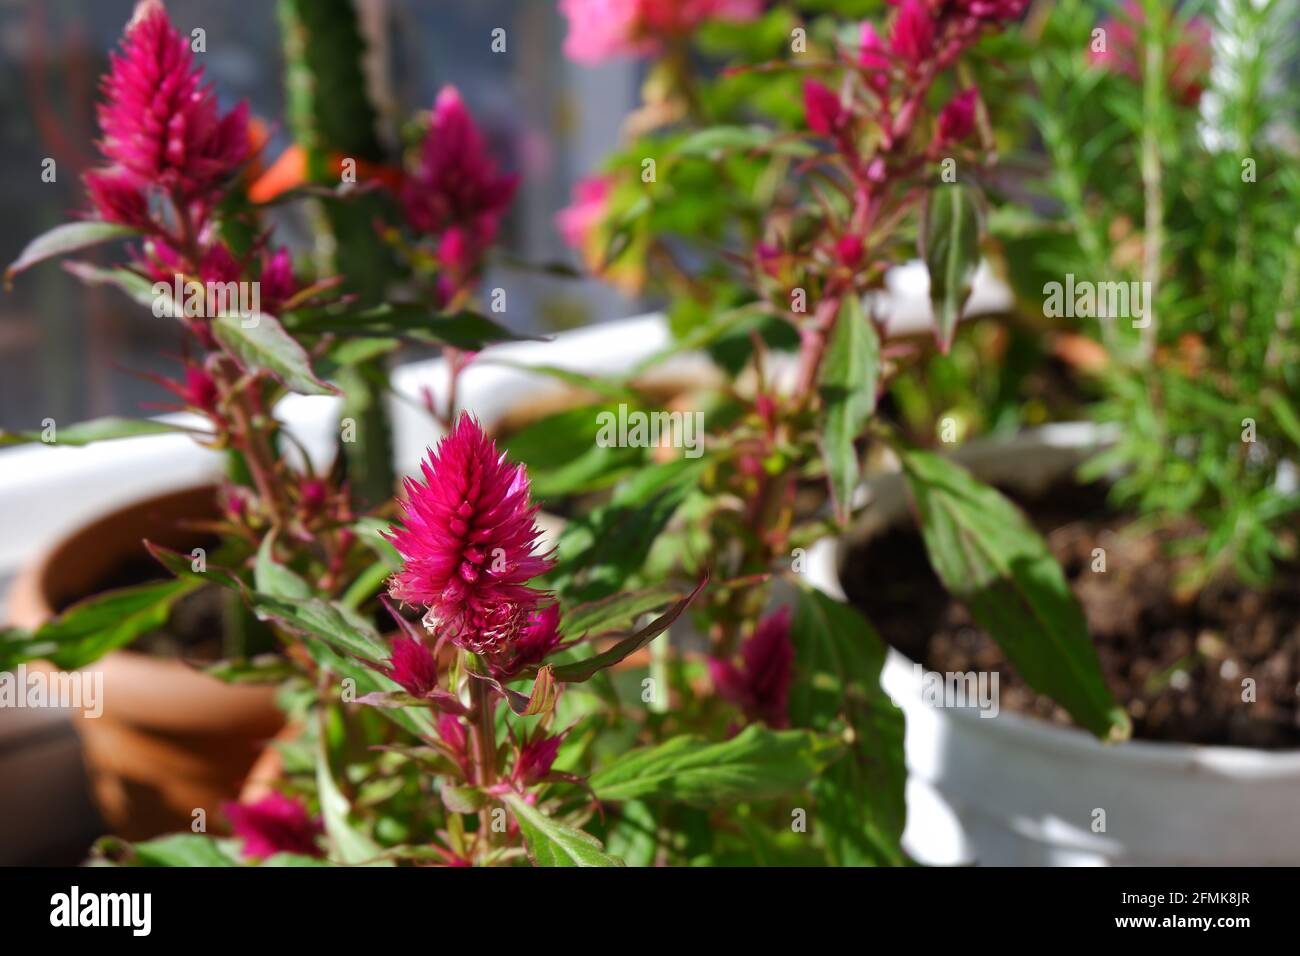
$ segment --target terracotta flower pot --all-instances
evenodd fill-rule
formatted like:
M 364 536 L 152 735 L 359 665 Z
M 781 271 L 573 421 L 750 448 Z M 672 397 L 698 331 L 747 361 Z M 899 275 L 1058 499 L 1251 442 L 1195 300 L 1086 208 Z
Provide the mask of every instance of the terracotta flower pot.
M 230 685 L 206 675 L 178 659 L 157 657 L 128 649 L 111 652 L 86 670 L 103 673 L 102 715 L 95 719 L 79 715 L 72 720 L 81 740 L 93 797 L 110 831 L 128 839 L 142 839 L 191 826 L 195 810 L 205 810 L 209 828 L 217 823 L 221 802 L 235 798 L 254 761 L 283 724 L 271 687 Z M 123 566 L 150 559 L 141 543 L 144 538 L 184 552 L 195 546 L 197 533 L 181 523 L 215 516 L 214 489 L 209 486 L 163 494 L 114 511 L 77 530 L 26 567 L 14 582 L 8 606 L 13 624 L 34 629 L 72 601 L 90 595 Z

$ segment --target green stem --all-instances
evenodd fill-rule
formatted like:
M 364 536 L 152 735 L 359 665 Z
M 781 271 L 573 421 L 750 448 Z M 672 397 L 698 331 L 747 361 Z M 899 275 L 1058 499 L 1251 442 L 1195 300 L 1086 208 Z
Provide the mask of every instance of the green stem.
M 1162 100 L 1164 92 L 1164 50 L 1159 32 L 1165 15 L 1162 4 L 1147 0 L 1144 4 L 1146 17 L 1144 47 L 1143 90 L 1143 128 L 1141 162 L 1141 172 L 1144 194 L 1144 227 L 1143 280 L 1148 289 L 1146 322 L 1141 331 L 1141 352 L 1144 359 L 1149 359 L 1154 352 L 1156 325 L 1156 312 L 1163 246 L 1163 203 L 1160 135 L 1162 124 Z

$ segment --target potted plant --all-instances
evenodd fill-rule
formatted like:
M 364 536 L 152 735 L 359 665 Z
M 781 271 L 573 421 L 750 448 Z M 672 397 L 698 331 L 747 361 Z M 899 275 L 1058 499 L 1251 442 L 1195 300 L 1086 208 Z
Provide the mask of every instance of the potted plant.
M 1049 539 L 1083 605 L 1107 682 L 1132 720 L 1135 740 L 1116 748 L 1096 747 L 1061 710 L 1032 691 L 976 622 L 938 597 L 938 584 L 922 566 L 895 479 L 877 482 L 871 526 L 859 531 L 876 542 L 824 549 L 816 563 L 827 588 L 847 591 L 909 659 L 896 658 L 886 680 L 916 729 L 908 755 L 916 776 L 945 800 L 962 823 L 966 844 L 948 852 L 994 863 L 1288 863 L 1300 859 L 1300 836 L 1288 807 L 1298 772 L 1294 661 L 1295 461 L 1297 455 L 1295 348 L 1287 329 L 1295 299 L 1296 217 L 1300 200 L 1293 145 L 1277 135 L 1288 116 L 1283 98 L 1268 79 L 1282 57 L 1281 10 L 1274 5 L 1226 4 L 1193 18 L 1155 4 L 1131 3 L 1099 22 L 1088 5 L 1065 1 L 1044 20 L 1032 60 L 1032 112 L 1051 164 L 1043 181 L 1057 213 L 1029 235 L 1036 246 L 1021 294 L 1078 341 L 1091 381 L 1097 427 L 1073 426 L 958 451 L 978 474 L 1012 488 Z M 933 675 L 976 673 L 1000 678 L 1002 712 L 995 718 L 931 706 Z M 885 566 L 895 575 L 884 595 L 871 578 Z
M 188 556 L 199 572 L 211 561 L 242 567 L 263 549 L 307 562 L 326 593 L 341 593 L 345 573 L 369 550 L 358 522 L 375 485 L 376 454 L 355 452 L 356 445 L 381 445 L 392 469 L 384 416 L 342 410 L 338 467 L 323 465 L 275 418 L 275 405 L 286 394 L 329 395 L 341 392 L 325 378 L 373 384 L 373 362 L 397 349 L 421 313 L 430 319 L 417 330 L 422 340 L 473 348 L 513 336 L 464 308 L 512 184 L 493 197 L 473 196 L 436 222 L 417 220 L 418 204 L 444 201 L 447 164 L 466 152 L 482 168 L 482 141 L 454 89 L 445 92 L 430 121 L 423 155 L 407 178 L 371 164 L 357 181 L 345 163 L 337 188 L 315 187 L 271 171 L 258 178 L 245 105 L 223 114 L 159 2 L 140 3 L 107 79 L 101 111 L 103 167 L 86 176 L 91 215 L 36 238 L 6 272 L 7 280 L 42 261 L 112 241 L 132 241 L 126 264 L 107 269 L 76 261 L 65 266 L 86 283 L 115 285 L 163 318 L 182 322 L 192 337 L 179 381 L 162 381 L 185 414 L 147 421 L 108 419 L 4 437 L 6 444 L 39 441 L 70 446 L 147 434 L 179 432 L 224 455 L 227 474 L 219 481 L 129 503 L 70 532 L 20 574 L 12 593 L 5 663 L 40 657 L 67 671 L 91 665 L 106 687 L 103 712 L 79 722 L 96 801 L 113 831 L 135 839 L 189 824 L 197 810 L 216 815 L 220 802 L 234 796 L 253 761 L 284 721 L 273 695 L 284 664 L 273 635 L 238 601 L 198 582 L 162 581 L 146 543 Z M 359 222 L 349 203 L 374 201 L 385 185 L 408 202 L 407 243 L 436 242 L 471 224 L 475 232 L 454 259 L 426 256 L 423 273 L 459 296 L 456 315 L 441 301 L 377 304 L 326 274 L 303 282 L 287 250 L 274 246 L 264 211 L 299 194 L 324 205 L 341 222 Z M 341 9 L 311 25 L 347 34 L 351 12 Z M 385 246 L 370 219 L 365 220 L 370 246 Z M 338 61 L 298 53 L 320 69 Z
M 182 586 L 216 585 L 270 628 L 281 650 L 275 671 L 298 732 L 280 744 L 281 772 L 272 793 L 225 809 L 235 840 L 190 833 L 142 843 L 104 842 L 100 854 L 119 863 L 309 862 L 581 865 L 717 863 L 903 863 L 903 717 L 878 684 L 886 648 L 854 608 L 806 585 L 808 547 L 862 509 L 857 491 L 867 453 L 898 456 L 920 501 L 939 574 L 1010 649 L 1014 662 L 1098 736 L 1124 736 L 1128 722 L 1107 691 L 1078 607 L 1044 544 L 1004 498 L 943 458 L 913 448 L 874 410 L 883 384 L 903 374 L 922 346 L 887 340 L 863 300 L 883 285 L 887 269 L 918 243 L 929 266 L 940 349 L 950 343 L 978 256 L 981 102 L 959 65 L 974 45 L 1022 10 L 1018 1 L 938 10 L 907 0 L 881 24 L 759 19 L 759 4 L 690 5 L 664 21 L 641 9 L 632 23 L 595 9 L 620 49 L 677 51 L 697 27 L 782 22 L 781 41 L 765 63 L 746 58 L 722 83 L 787 72 L 799 108 L 687 133 L 655 130 L 671 141 L 654 176 L 640 180 L 648 221 L 689 192 L 699 164 L 736 171 L 730 202 L 748 206 L 746 230 L 720 235 L 727 248 L 701 268 L 729 276 L 729 302 L 706 306 L 719 315 L 634 371 L 726 337 L 723 386 L 671 409 L 654 409 L 621 374 L 583 376 L 583 385 L 609 401 L 548 418 L 546 437 L 581 454 L 548 458 L 546 443 L 515 444 L 516 462 L 458 404 L 451 384 L 442 411 L 448 433 L 405 484 L 397 509 L 362 520 L 345 511 L 276 513 L 277 494 L 295 498 L 296 480 L 259 481 L 231 522 L 245 545 L 199 569 L 186 555 L 157 545 L 150 550 Z M 284 322 L 309 362 L 345 333 L 353 341 L 404 330 L 479 328 L 464 317 L 368 311 L 349 325 L 321 305 Z M 567 520 L 552 552 L 537 548 L 535 486 L 565 506 Z M 33 655 L 57 634 L 7 635 L 6 648 Z M 961 544 L 972 527 L 992 533 L 974 559 Z M 246 372 L 219 390 L 268 380 Z M 214 377 L 235 359 L 216 351 Z M 479 157 L 468 181 L 492 173 Z M 319 379 L 300 363 L 294 381 Z M 466 363 L 447 362 L 453 384 Z
M 963 741 L 994 725 L 1055 766 L 1138 753 L 1126 740 L 1136 719 L 1113 696 L 1081 603 L 1047 539 L 991 481 L 1061 472 L 1050 435 L 972 458 L 972 469 L 915 446 L 878 405 L 883 392 L 909 376 L 930 345 L 888 337 L 873 304 L 890 267 L 919 250 L 929 273 L 938 351 L 950 347 L 978 259 L 985 215 L 979 187 L 994 156 L 982 98 L 967 69 L 980 44 L 1022 13 L 1024 2 L 900 2 L 877 21 L 851 23 L 748 3 L 589 5 L 569 0 L 562 7 L 611 53 L 664 55 L 665 116 L 610 162 L 630 200 L 598 209 L 586 222 L 606 274 L 641 251 L 673 275 L 677 339 L 630 370 L 582 375 L 551 367 L 538 373 L 579 382 L 602 401 L 552 414 L 502 447 L 460 402 L 470 334 L 504 336 L 477 314 L 436 310 L 469 301 L 474 271 L 457 271 L 461 252 L 481 249 L 481 205 L 467 221 L 441 217 L 498 175 L 484 156 L 469 148 L 451 202 L 431 204 L 424 229 L 440 272 L 423 315 L 409 304 L 357 311 L 328 300 L 285 310 L 270 367 L 220 317 L 203 366 L 220 398 L 208 429 L 245 458 L 251 485 L 227 484 L 220 527 L 233 546 L 203 562 L 159 544 L 150 549 L 178 592 L 210 586 L 269 630 L 278 656 L 224 662 L 218 671 L 274 680 L 292 720 L 270 791 L 222 808 L 234 838 L 191 832 L 147 841 L 104 840 L 99 857 L 122 864 L 578 865 L 905 864 L 904 716 L 919 712 L 895 679 L 898 666 L 866 614 L 834 592 L 817 544 L 867 521 L 891 519 L 906 493 L 921 529 L 917 555 L 1024 682 L 1096 739 L 964 713 Z M 447 429 L 393 502 L 359 517 L 333 480 L 277 458 L 252 442 L 282 437 L 267 413 L 283 378 L 310 392 L 342 348 L 400 332 L 436 336 L 454 348 L 442 401 L 429 403 Z M 84 604 L 36 631 L 4 634 L 5 661 L 44 655 L 61 665 L 83 662 L 122 632 L 86 622 Z M 636 374 L 689 350 L 707 349 L 723 374 L 721 384 L 661 409 L 631 383 Z M 710 92 L 692 81 L 690 39 L 714 33 L 766 51 L 739 55 Z M 709 96 L 750 90 L 783 76 L 781 103 L 709 114 Z M 539 545 L 538 498 L 564 512 L 565 524 L 552 549 Z M 686 255 L 682 227 L 699 208 L 704 251 Z M 887 556 L 865 591 L 886 599 L 895 581 Z M 1027 762 L 992 763 L 1034 793 Z M 225 420 L 256 399 L 250 427 L 228 428 Z M 313 481 L 321 483 L 319 507 L 303 508 Z M 947 598 L 908 605 L 918 618 Z M 896 465 L 893 483 L 862 479 Z M 180 241 L 192 269 L 204 256 Z M 1097 776 L 1120 788 L 1124 771 Z M 138 226 L 168 232 L 171 219 Z M 1280 392 L 1284 371 L 1263 383 Z

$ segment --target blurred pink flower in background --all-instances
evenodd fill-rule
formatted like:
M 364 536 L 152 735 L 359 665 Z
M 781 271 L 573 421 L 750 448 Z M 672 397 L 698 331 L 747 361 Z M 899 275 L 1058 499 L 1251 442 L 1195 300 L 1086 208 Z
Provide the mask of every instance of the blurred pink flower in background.
M 858 57 L 859 65 L 870 71 L 868 83 L 877 93 L 884 93 L 889 85 L 889 72 L 891 61 L 886 51 L 885 44 L 870 21 L 864 21 L 861 27 Z
M 259 859 L 270 857 L 280 852 L 317 857 L 322 856 L 315 839 L 323 831 L 320 821 L 310 816 L 305 805 L 300 801 L 277 792 L 273 792 L 252 804 L 228 803 L 221 808 L 231 824 L 234 835 L 243 840 L 242 853 L 247 858 Z
M 743 21 L 754 19 L 762 10 L 762 0 L 560 0 L 560 12 L 570 20 L 563 51 L 572 60 L 585 63 L 598 63 L 614 57 L 651 55 L 662 49 L 663 41 L 684 36 L 706 21 L 713 19 Z
M 823 84 L 813 79 L 805 79 L 803 85 L 803 96 L 806 123 L 811 130 L 823 136 L 833 136 L 840 132 L 849 119 L 849 115 L 839 96 Z
M 902 0 L 890 35 L 890 47 L 893 53 L 910 67 L 916 67 L 930 55 L 933 49 L 935 24 L 923 0 Z
M 209 194 L 233 176 L 248 155 L 248 106 L 242 103 L 222 117 L 212 87 L 201 86 L 202 72 L 193 66 L 189 43 L 172 26 L 160 2 L 146 2 L 139 5 L 127 32 L 122 52 L 110 55 L 110 72 L 101 85 L 106 100 L 97 107 L 102 136 L 99 147 L 112 164 L 110 170 L 90 174 L 88 185 L 101 214 L 124 222 L 136 208 L 135 201 L 127 196 L 126 185 L 132 181 L 142 189 L 155 184 L 178 194 L 183 202 L 211 198 Z
M 941 144 L 956 143 L 967 137 L 973 131 L 978 94 L 976 89 L 972 88 L 957 93 L 941 110 L 938 120 L 938 139 Z
M 1165 68 L 1168 87 L 1184 106 L 1195 106 L 1199 101 L 1212 64 L 1212 32 L 1208 23 L 1200 17 L 1193 17 L 1185 22 L 1183 38 L 1171 48 Z M 1136 82 L 1141 82 L 1143 55 L 1141 33 L 1145 16 L 1139 0 L 1126 0 L 1121 17 L 1109 18 L 1100 25 L 1104 32 L 1105 50 L 1089 52 L 1090 58 L 1094 64 L 1123 75 Z
M 143 190 L 137 182 L 135 176 L 120 166 L 88 171 L 83 178 L 93 207 L 101 219 L 143 229 L 149 224 L 148 203 Z
M 418 167 L 404 182 L 401 196 L 406 217 L 414 228 L 437 238 L 440 263 L 448 270 L 453 285 L 460 285 L 477 271 L 481 258 L 496 236 L 500 221 L 518 189 L 518 176 L 502 174 L 488 152 L 481 133 L 456 89 L 448 85 L 441 90 L 433 108 L 430 127 L 423 143 Z
M 261 301 L 264 309 L 275 313 L 275 307 L 294 297 L 299 290 L 299 285 L 293 271 L 292 257 L 286 248 L 281 247 L 273 251 L 267 250 L 263 252 L 260 280 Z
M 729 660 L 711 658 L 708 663 L 715 689 L 720 696 L 738 706 L 749 720 L 762 721 L 772 728 L 782 728 L 788 725 L 788 706 L 789 688 L 793 673 L 794 649 L 789 634 L 791 612 L 789 606 L 778 609 L 760 621 L 751 637 L 742 645 L 740 667 Z
M 846 233 L 838 238 L 835 244 L 835 254 L 837 262 L 843 266 L 850 268 L 856 267 L 861 263 L 865 249 L 863 236 L 851 233 Z
M 578 181 L 574 186 L 572 202 L 556 214 L 555 220 L 557 228 L 564 242 L 570 247 L 581 251 L 586 249 L 606 214 L 613 185 L 613 177 L 591 176 Z

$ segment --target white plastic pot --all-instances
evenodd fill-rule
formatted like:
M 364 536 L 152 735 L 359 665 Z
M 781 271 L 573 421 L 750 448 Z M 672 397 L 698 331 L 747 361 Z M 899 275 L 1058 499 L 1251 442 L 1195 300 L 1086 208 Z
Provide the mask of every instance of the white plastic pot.
M 1263 865 L 1300 863 L 1300 752 L 1272 752 L 1242 748 L 1137 742 L 1106 746 L 1082 731 L 1057 726 L 1002 710 L 996 717 L 981 717 L 976 710 L 936 708 L 923 698 L 921 681 L 911 661 L 891 650 L 881 681 L 906 716 L 909 821 L 903 843 L 921 862 L 941 864 L 976 863 L 987 865 Z M 1103 435 L 1089 424 L 1045 426 L 1006 442 L 973 442 L 954 455 L 983 479 L 1030 491 L 1068 474 L 1100 441 Z M 871 535 L 896 522 L 911 520 L 900 475 L 890 474 L 872 481 L 865 490 L 871 501 L 866 520 L 852 535 Z M 808 573 L 813 585 L 842 600 L 838 565 L 845 540 L 824 539 L 808 554 Z M 1104 810 L 1104 832 L 1093 829 Z

